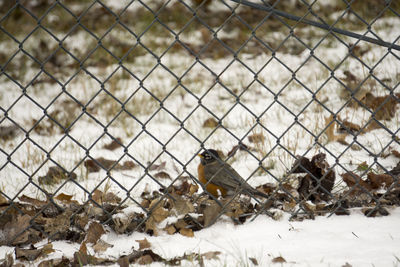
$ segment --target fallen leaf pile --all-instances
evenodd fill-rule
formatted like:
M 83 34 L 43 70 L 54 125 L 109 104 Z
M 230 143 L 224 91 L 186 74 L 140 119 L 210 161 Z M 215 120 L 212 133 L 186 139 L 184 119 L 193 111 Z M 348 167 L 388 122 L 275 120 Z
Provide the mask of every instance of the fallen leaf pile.
M 1 262 L 2 266 L 11 266 L 16 262 L 34 262 L 40 266 L 73 266 L 118 264 L 123 267 L 132 264 L 149 264 L 155 262 L 171 265 L 179 265 L 182 260 L 198 261 L 201 266 L 204 260 L 218 258 L 219 252 L 195 253 L 169 259 L 165 259 L 151 250 L 152 245 L 147 239 L 137 240 L 130 254 L 120 256 L 116 258 L 108 258 L 96 257 L 113 246 L 102 239 L 102 236 L 112 231 L 118 234 L 129 234 L 133 232 L 140 232 L 155 236 L 163 234 L 177 234 L 190 238 L 195 236 L 196 232 L 210 226 L 218 220 L 229 220 L 236 224 L 245 223 L 248 219 L 260 214 L 266 214 L 276 219 L 284 212 L 295 213 L 292 220 L 300 220 L 326 214 L 349 215 L 351 208 L 359 208 L 368 217 L 389 215 L 388 207 L 400 205 L 400 187 L 399 183 L 400 163 L 391 170 L 380 174 L 369 171 L 369 166 L 363 162 L 356 170 L 340 174 L 346 188 L 334 193 L 336 175 L 323 152 L 310 158 L 298 156 L 292 167 L 289 175 L 298 182 L 267 183 L 255 188 L 267 195 L 267 199 L 254 199 L 248 196 L 239 196 L 216 199 L 205 193 L 199 192 L 199 186 L 194 183 L 190 177 L 182 176 L 166 189 L 150 192 L 144 191 L 136 204 L 139 209 L 131 209 L 130 204 L 114 193 L 109 191 L 94 190 L 88 197 L 87 201 L 83 203 L 74 200 L 73 196 L 61 193 L 53 196 L 47 193 L 47 199 L 38 199 L 23 195 L 16 200 L 11 201 L 0 194 L 0 228 L 2 232 L 0 236 L 0 245 L 15 246 L 15 258 L 8 256 Z M 81 244 L 79 250 L 75 252 L 73 258 L 44 259 L 54 252 L 52 242 L 60 240 Z M 57 167 L 50 167 L 46 175 L 40 178 L 41 183 L 51 184 L 66 179 L 77 179 L 75 175 Z M 148 164 L 147 170 L 155 175 L 166 171 L 166 162 Z M 49 242 L 45 245 L 34 246 L 45 238 Z M 105 159 L 102 168 L 110 167 Z M 112 167 L 120 164 L 112 161 Z M 241 147 L 237 147 L 234 151 L 239 151 Z M 93 256 L 89 251 L 97 253 Z

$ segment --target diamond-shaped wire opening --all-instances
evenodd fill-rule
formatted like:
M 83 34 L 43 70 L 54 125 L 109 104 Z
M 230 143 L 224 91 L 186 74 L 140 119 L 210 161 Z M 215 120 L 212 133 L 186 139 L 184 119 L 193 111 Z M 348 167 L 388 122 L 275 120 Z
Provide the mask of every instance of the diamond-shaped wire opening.
M 0 23 L 0 26 L 10 35 L 20 42 L 34 30 L 37 24 L 36 19 L 23 8 L 19 5 L 15 5 L 11 11 L 12 12 L 7 13 L 7 16 L 3 17 Z
M 4 71 L 7 75 L 7 77 L 22 86 L 28 85 L 39 73 L 40 64 L 30 55 L 23 51 L 19 50 L 10 58 L 7 65 L 5 66 Z
M 80 15 L 80 19 L 79 23 L 81 27 L 92 34 L 97 38 L 101 38 L 111 27 L 115 23 L 116 19 L 116 14 L 114 14 L 108 9 L 103 6 L 101 2 L 95 1 L 86 12 Z
M 137 45 L 137 41 L 135 35 L 120 24 L 118 24 L 113 27 L 111 31 L 107 32 L 102 39 L 102 46 L 108 51 L 114 55 L 117 59 L 123 59 L 123 63 L 133 63 L 134 59 L 133 55 L 137 50 L 144 49 Z
M 74 8 L 69 8 L 68 5 L 64 5 L 59 3 L 54 4 L 56 5 L 51 6 L 47 11 L 45 15 L 42 19 L 40 24 L 45 30 L 50 32 L 51 34 L 55 36 L 60 40 L 64 39 L 66 33 L 70 32 L 77 24 L 77 18 L 73 12 Z

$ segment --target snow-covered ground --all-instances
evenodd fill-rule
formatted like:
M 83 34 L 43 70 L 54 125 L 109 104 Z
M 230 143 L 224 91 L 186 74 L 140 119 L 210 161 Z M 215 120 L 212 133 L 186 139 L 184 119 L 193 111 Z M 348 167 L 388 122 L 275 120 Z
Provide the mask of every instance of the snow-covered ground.
M 142 165 L 166 163 L 164 170 L 172 179 L 159 179 L 159 183 L 167 186 L 181 174 L 197 177 L 198 153 L 203 146 L 220 150 L 226 154 L 241 141 L 253 148 L 252 155 L 241 151 L 228 161 L 231 165 L 254 186 L 280 181 L 292 166 L 296 155 L 311 157 L 320 152 L 326 153 L 328 162 L 337 172 L 334 193 L 342 191 L 346 186 L 339 175 L 356 169 L 363 161 L 379 174 L 391 169 L 400 161 L 390 151 L 400 151 L 399 142 L 395 140 L 400 126 L 400 112 L 397 104 L 394 117 L 380 121 L 388 130 L 376 129 L 357 136 L 354 149 L 333 140 L 326 134 L 330 116 L 337 111 L 340 118 L 364 127 L 369 121 L 371 113 L 360 107 L 344 107 L 350 97 L 343 96 L 343 87 L 338 80 L 347 85 L 348 71 L 358 79 L 357 83 L 366 80 L 360 88 L 381 97 L 390 93 L 381 83 L 399 94 L 400 52 L 362 42 L 357 45 L 366 52 L 358 59 L 348 56 L 348 48 L 332 37 L 325 39 L 315 49 L 312 56 L 308 49 L 302 49 L 297 55 L 280 48 L 273 57 L 266 48 L 263 53 L 254 54 L 244 48 L 238 55 L 238 61 L 231 55 L 196 59 L 184 50 L 164 50 L 176 41 L 174 35 L 160 36 L 145 34 L 141 38 L 141 44 L 151 44 L 159 60 L 149 53 L 135 56 L 135 61 L 119 64 L 112 57 L 106 66 L 84 65 L 87 72 L 65 67 L 64 75 L 56 76 L 59 70 L 55 67 L 46 70 L 60 79 L 61 83 L 43 82 L 27 86 L 32 79 L 48 77 L 28 59 L 22 76 L 17 79 L 21 86 L 10 80 L 5 74 L 0 74 L 0 126 L 19 125 L 27 134 L 20 131 L 12 138 L 0 140 L 0 190 L 9 200 L 24 195 L 45 199 L 45 195 L 37 189 L 38 179 L 57 163 L 68 171 L 76 173 L 79 186 L 71 182 L 52 185 L 41 185 L 49 192 L 65 193 L 82 202 L 89 197 L 81 186 L 90 193 L 101 183 L 100 190 L 108 190 L 124 199 L 128 190 L 131 198 L 141 200 L 141 193 L 156 191 L 161 187 L 148 176 L 140 166 L 127 170 L 112 170 L 110 180 L 105 171 L 88 173 L 83 161 L 101 157 L 122 162 L 131 160 Z M 235 227 L 230 220 L 220 219 L 215 225 L 197 232 L 193 238 L 163 234 L 154 238 L 138 232 L 128 236 L 110 232 L 101 238 L 113 246 L 100 256 L 117 257 L 138 246 L 135 240 L 147 238 L 155 252 L 166 258 L 182 255 L 190 251 L 200 252 L 219 251 L 218 259 L 208 261 L 206 266 L 251 266 L 250 257 L 255 258 L 261 266 L 273 265 L 272 260 L 279 256 L 285 258 L 287 266 L 342 266 L 348 263 L 352 266 L 400 266 L 400 233 L 398 229 L 400 212 L 399 208 L 390 210 L 390 217 L 368 218 L 356 209 L 350 216 L 319 217 L 301 222 L 288 222 L 289 214 L 276 221 L 266 216 L 258 216 L 255 220 Z M 400 17 L 385 17 L 374 22 L 372 29 L 382 40 L 399 43 Z M 81 60 L 83 48 L 97 45 L 86 31 L 67 36 L 62 45 Z M 311 47 L 316 46 L 325 34 L 322 30 L 306 27 L 296 29 L 295 33 Z M 56 251 L 49 257 L 71 256 L 80 246 L 57 241 L 52 243 Z M 179 39 L 194 46 L 201 46 L 207 40 L 197 31 L 179 34 Z M 259 39 L 269 40 L 274 48 L 286 38 L 287 32 L 261 32 Z M 135 37 L 121 27 L 116 27 L 109 35 L 128 44 L 136 44 Z M 238 39 L 241 32 L 213 26 L 219 38 Z M 12 54 L 19 48 L 14 41 L 8 39 L 0 43 L 0 49 Z M 103 147 L 113 140 L 109 137 L 121 138 L 124 147 L 112 151 Z M 223 127 L 216 130 L 202 125 L 209 118 L 221 120 Z M 128 2 L 104 1 L 115 12 L 122 11 Z M 208 9 L 220 12 L 230 9 L 215 0 Z M 67 135 L 45 115 L 49 114 L 65 127 L 71 127 Z M 248 136 L 256 134 L 264 136 L 262 144 L 249 143 Z M 38 43 L 28 39 L 23 48 L 32 53 Z M 283 46 L 302 46 L 292 36 Z M 127 9 L 133 12 L 144 8 L 136 1 Z M 257 171 L 261 160 L 270 173 Z M 0 247 L 0 258 L 13 248 Z M 351 145 L 355 138 L 348 134 L 344 140 Z M 318 9 L 335 2 L 324 1 L 318 4 Z M 63 54 L 66 66 L 75 61 Z M 149 1 L 149 8 L 155 8 L 160 1 Z M 340 17 L 342 12 L 333 12 L 332 18 Z M 354 43 L 352 39 L 340 36 L 347 43 Z M 374 78 L 369 75 L 369 68 L 373 68 Z M 132 201 L 128 200 L 123 204 L 135 206 Z M 70 8 L 79 11 L 79 3 Z M 35 35 L 31 38 L 49 38 Z M 26 94 L 20 88 L 26 86 Z

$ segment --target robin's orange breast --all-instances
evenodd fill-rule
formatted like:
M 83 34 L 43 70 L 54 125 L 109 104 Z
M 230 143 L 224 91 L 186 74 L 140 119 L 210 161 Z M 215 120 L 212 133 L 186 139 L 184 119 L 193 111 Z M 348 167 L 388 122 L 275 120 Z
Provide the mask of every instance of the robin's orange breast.
M 206 181 L 204 170 L 204 166 L 200 163 L 198 166 L 198 175 L 200 182 L 204 185 L 205 185 L 207 191 L 215 197 L 219 197 L 220 195 L 223 197 L 225 197 L 227 193 L 227 189 L 226 191 L 224 188 L 214 184 L 210 182 L 209 184 L 207 180 Z

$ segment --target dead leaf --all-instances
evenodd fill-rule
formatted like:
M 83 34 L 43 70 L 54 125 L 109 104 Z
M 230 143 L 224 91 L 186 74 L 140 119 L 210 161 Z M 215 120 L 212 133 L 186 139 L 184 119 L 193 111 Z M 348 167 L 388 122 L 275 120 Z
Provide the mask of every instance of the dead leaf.
M 18 197 L 19 200 L 23 202 L 29 203 L 37 207 L 41 207 L 49 203 L 47 201 L 43 201 L 33 198 L 29 197 L 25 195 L 20 196 L 22 197 Z
M 400 152 L 397 151 L 397 150 L 393 150 L 391 151 L 392 155 L 393 155 L 398 158 L 400 158 Z
M 250 143 L 263 143 L 265 140 L 265 136 L 261 133 L 255 133 L 255 134 L 248 136 L 248 139 Z
M 252 265 L 258 266 L 258 262 L 256 258 L 250 257 L 249 256 L 249 260 L 254 264 Z
M 194 233 L 193 233 L 192 229 L 188 228 L 183 228 L 179 230 L 179 233 L 184 236 L 189 237 L 194 237 Z
M 86 241 L 85 241 L 83 242 L 82 242 L 79 249 L 79 253 L 81 253 L 83 255 L 87 255 L 87 250 Z
M 322 153 L 318 153 L 312 157 L 311 162 L 308 158 L 299 156 L 298 157 L 292 167 L 292 173 L 307 173 L 305 177 L 300 177 L 298 192 L 301 196 L 313 201 L 319 199 L 326 200 L 330 198 L 330 193 L 333 188 L 336 176 L 335 171 L 331 169 L 326 159 L 326 154 Z
M 4 259 L 0 260 L 0 266 L 3 267 L 13 267 L 14 263 L 14 259 L 12 253 L 6 253 Z
M 372 188 L 376 189 L 381 188 L 389 188 L 392 184 L 394 180 L 392 176 L 388 174 L 376 174 L 372 172 L 371 172 L 367 174 L 367 182 L 368 180 L 372 187 Z
M 193 203 L 188 199 L 186 199 L 176 194 L 172 194 L 173 198 L 175 199 L 173 202 L 173 211 L 175 211 L 176 215 L 181 215 L 194 212 L 195 210 Z
M 368 92 L 362 100 L 363 103 L 376 114 L 373 116 L 378 120 L 389 120 L 395 116 L 396 112 L 396 108 L 397 104 L 399 104 L 395 97 L 391 95 L 379 96 L 374 96 L 372 93 Z
M 46 260 L 39 263 L 38 267 L 58 267 L 71 266 L 72 264 L 69 259 L 63 256 L 62 258 Z
M 153 164 L 148 167 L 149 170 L 152 171 L 157 170 L 161 170 L 165 169 L 166 164 L 165 160 L 164 162 L 162 162 L 159 164 Z
M 162 171 L 159 172 L 154 175 L 155 178 L 160 179 L 171 179 L 170 175 L 166 172 Z
M 240 143 L 240 144 L 233 147 L 228 153 L 228 157 L 233 157 L 236 153 L 239 150 L 244 151 L 248 151 L 249 149 L 250 148 L 246 145 L 242 143 Z M 224 158 L 222 157 L 221 157 L 222 159 Z M 218 154 L 220 154 L 219 152 Z
M 8 203 L 7 199 L 0 193 L 0 206 L 7 205 Z
M 204 222 L 204 227 L 207 227 L 211 225 L 216 219 L 219 215 L 221 211 L 221 207 L 216 203 L 214 202 L 206 206 L 203 212 Z
M 388 172 L 389 174 L 394 176 L 399 175 L 400 175 L 400 162 L 398 162 L 398 163 L 392 170 Z
M 150 204 L 151 215 L 145 224 L 145 230 L 147 233 L 154 234 L 156 237 L 158 234 L 158 229 L 157 224 L 164 220 L 164 219 L 168 217 L 169 213 L 168 209 L 163 208 L 163 205 L 164 201 L 160 201 L 160 199 L 156 197 Z
M 137 263 L 141 265 L 148 265 L 154 262 L 153 261 L 153 260 L 151 256 L 149 255 L 144 255 L 142 256 L 137 259 Z
M 40 249 L 34 248 L 29 249 L 15 248 L 15 251 L 16 259 L 31 261 L 33 261 L 40 257 L 44 257 L 51 253 L 55 251 L 51 243 L 49 243 L 45 245 Z
M 330 117 L 325 117 L 325 127 L 328 126 L 325 131 L 326 136 L 328 137 L 328 141 L 331 142 L 339 141 L 340 140 L 341 142 L 345 142 L 345 140 L 346 134 L 335 134 L 336 130 L 336 127 L 337 123 L 334 118 L 333 115 L 328 116 Z
M 126 170 L 130 170 L 136 167 L 137 165 L 132 161 L 125 161 L 122 165 L 122 166 L 119 164 L 116 169 Z
M 360 133 L 361 127 L 357 124 L 350 122 L 346 120 L 342 120 L 339 115 L 338 120 L 339 122 L 340 120 L 339 127 L 338 131 L 345 134 L 351 133 L 355 135 Z
M 0 235 L 0 246 L 5 245 L 14 245 L 12 246 L 19 245 L 28 244 L 32 242 L 31 237 L 34 233 L 30 228 L 30 224 L 31 217 L 25 214 L 24 216 L 18 215 L 17 217 L 13 217 L 11 221 L 7 222 L 2 230 L 2 235 Z
M 348 173 L 341 174 L 343 180 L 347 185 L 351 189 L 356 191 L 361 190 L 360 186 L 361 187 L 368 191 L 372 190 L 372 188 L 370 184 L 365 181 L 361 179 L 361 177 L 356 174 L 352 172 L 346 172 Z
M 70 203 L 72 199 L 73 196 L 72 195 L 68 195 L 63 193 L 61 193 L 55 197 L 55 199 L 63 202 Z
M 280 257 L 276 257 L 272 259 L 272 263 L 286 263 L 286 261 L 283 257 L 279 256 Z
M 106 158 L 100 157 L 99 158 L 86 160 L 84 163 L 84 165 L 89 173 L 92 172 L 97 172 L 101 170 L 102 169 L 106 170 L 110 170 L 112 168 L 115 170 L 128 170 L 133 168 L 137 166 L 136 165 L 135 163 L 131 161 L 127 161 L 122 164 L 122 165 L 118 162 L 114 160 L 104 159 Z
M 96 241 L 98 242 L 93 246 L 93 248 L 96 254 L 97 253 L 98 253 L 106 251 L 108 248 L 112 248 L 114 246 L 110 244 L 100 239 L 100 240 Z
M 170 235 L 174 234 L 175 232 L 176 234 L 176 228 L 172 225 L 168 225 L 165 229 L 164 227 L 164 231 L 165 231 Z
M 94 221 L 90 223 L 87 233 L 86 240 L 87 244 L 88 243 L 96 244 L 99 239 L 101 236 L 102 235 L 106 233 L 102 225 Z
M 112 140 L 111 143 L 104 145 L 103 148 L 109 150 L 114 150 L 123 146 L 121 146 L 122 144 L 122 139 L 118 137 L 118 138 Z
M 143 240 L 137 240 L 135 241 L 139 243 L 139 250 L 141 250 L 146 249 L 151 247 L 151 245 L 145 237 Z
M 203 123 L 202 127 L 205 128 L 214 128 L 218 126 L 219 125 L 218 121 L 214 118 L 210 118 L 206 119 Z
M 219 260 L 219 257 L 218 256 L 222 253 L 219 251 L 210 251 L 208 252 L 202 253 L 201 256 L 202 257 L 206 259 L 207 260 Z
M 13 124 L 14 125 L 6 126 L 1 126 L 0 129 L 0 139 L 7 140 L 15 137 L 20 130 L 19 131 L 19 127 Z
M 76 180 L 77 176 L 74 172 L 70 173 L 70 175 L 62 168 L 58 166 L 53 166 L 48 169 L 47 175 L 39 177 L 38 180 L 40 184 L 51 185 L 58 183 L 63 180 L 70 179 Z
M 31 261 L 33 261 L 37 259 L 40 255 L 41 254 L 41 250 L 37 249 L 24 249 L 17 247 L 15 249 L 15 255 L 16 259 Z

